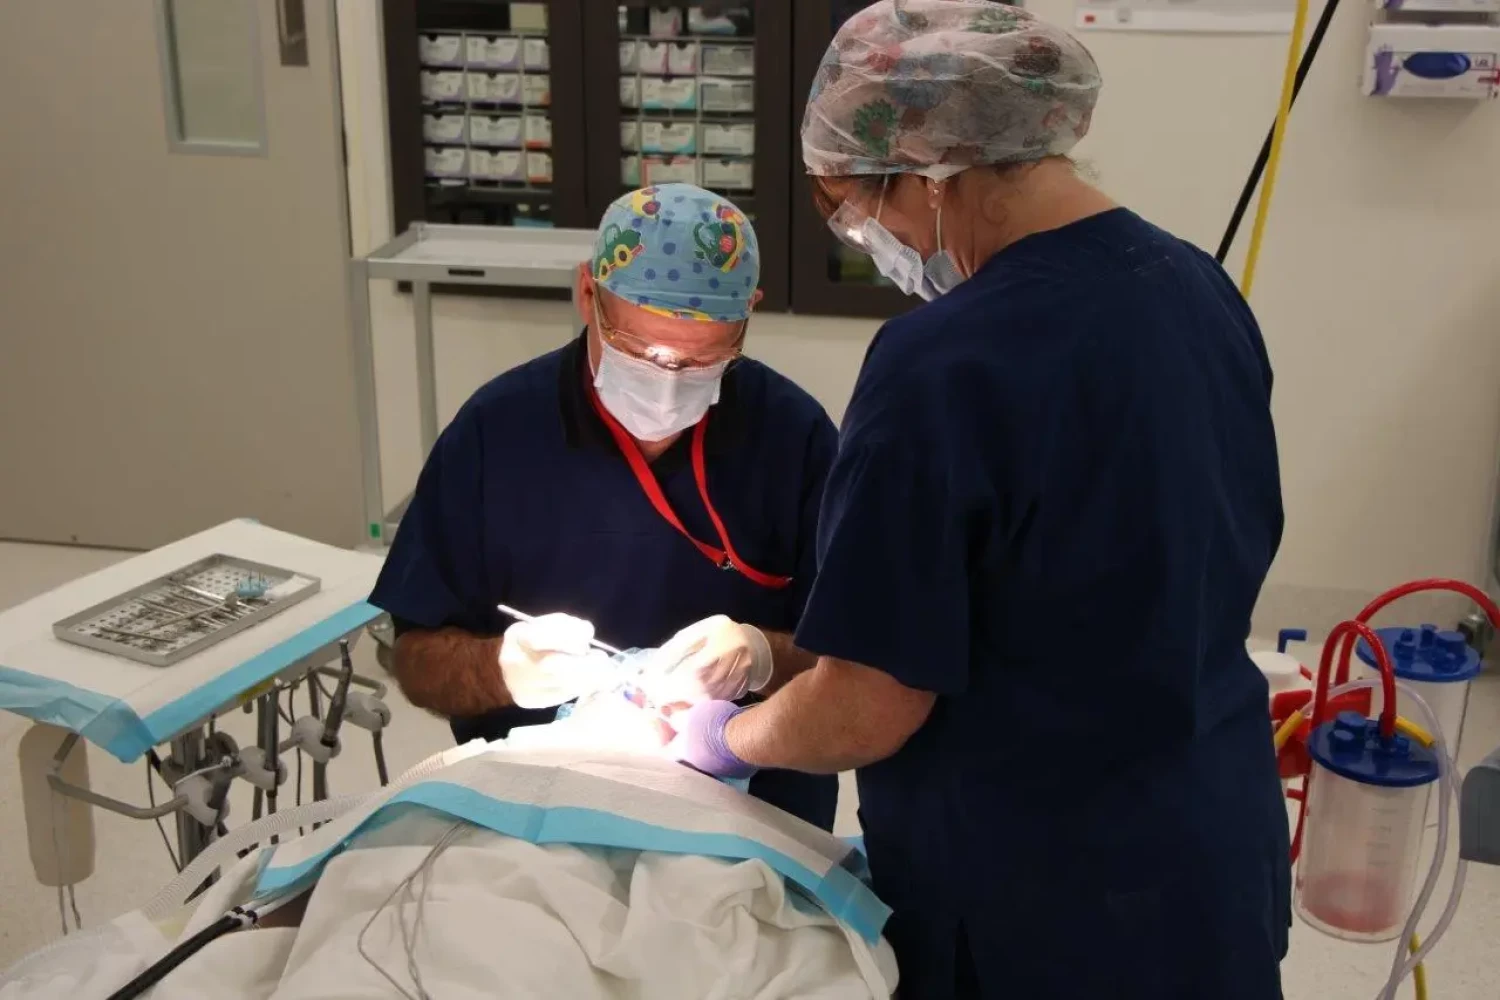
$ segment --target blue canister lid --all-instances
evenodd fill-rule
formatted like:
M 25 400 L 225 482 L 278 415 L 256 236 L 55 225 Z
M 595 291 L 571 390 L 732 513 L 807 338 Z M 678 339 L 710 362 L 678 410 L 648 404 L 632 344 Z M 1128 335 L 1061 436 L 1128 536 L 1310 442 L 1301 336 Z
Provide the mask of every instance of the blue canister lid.
M 1428 624 L 1418 627 L 1389 627 L 1376 630 L 1391 659 L 1395 674 L 1400 679 L 1423 683 L 1467 682 L 1479 674 L 1481 664 L 1478 652 L 1468 645 L 1463 635 L 1456 631 L 1439 631 L 1435 625 Z M 1372 668 L 1377 664 L 1373 652 L 1365 641 L 1361 640 L 1355 649 L 1360 660 Z
M 1388 740 L 1381 737 L 1378 721 L 1369 719 L 1355 712 L 1342 712 L 1333 720 L 1316 727 L 1307 745 L 1310 756 L 1320 765 L 1338 775 L 1363 784 L 1394 788 L 1415 787 L 1436 781 L 1439 775 L 1436 752 L 1412 741 L 1399 733 Z

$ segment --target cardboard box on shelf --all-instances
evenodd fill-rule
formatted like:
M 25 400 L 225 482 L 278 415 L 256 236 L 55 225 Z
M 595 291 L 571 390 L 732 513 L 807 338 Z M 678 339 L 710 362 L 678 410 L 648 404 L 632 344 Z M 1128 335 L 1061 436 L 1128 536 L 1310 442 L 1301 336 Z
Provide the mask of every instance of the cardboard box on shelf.
M 548 32 L 548 20 L 547 5 L 543 3 L 525 2 L 512 2 L 510 6 L 510 23 L 512 31 L 542 34 Z
M 690 156 L 669 158 L 648 156 L 642 158 L 641 170 L 642 184 L 646 186 L 678 182 L 693 184 L 699 184 L 699 158 Z
M 705 123 L 703 128 L 702 151 L 706 154 L 737 156 L 746 156 L 753 155 L 755 148 L 755 127 L 752 122 L 731 124 Z
M 702 185 L 707 188 L 729 190 L 751 190 L 754 186 L 754 161 L 749 159 L 705 158 L 701 161 Z
M 693 122 L 667 122 L 647 121 L 641 123 L 640 136 L 640 150 L 647 153 L 666 153 L 670 154 L 693 153 L 697 151 L 697 125 Z
M 705 76 L 698 79 L 701 92 L 701 108 L 705 112 L 737 113 L 754 111 L 754 80 L 722 77 L 709 77 Z
M 728 76 L 753 76 L 755 68 L 755 51 L 753 45 L 734 45 L 705 43 L 702 48 L 701 62 L 702 72 L 707 75 Z

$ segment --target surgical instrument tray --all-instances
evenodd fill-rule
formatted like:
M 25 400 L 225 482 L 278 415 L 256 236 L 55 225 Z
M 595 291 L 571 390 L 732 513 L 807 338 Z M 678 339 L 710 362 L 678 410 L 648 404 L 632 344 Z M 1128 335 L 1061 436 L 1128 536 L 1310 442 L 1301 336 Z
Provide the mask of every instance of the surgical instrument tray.
M 217 553 L 53 624 L 53 634 L 61 640 L 155 666 L 171 666 L 318 593 L 321 583 L 316 577 Z

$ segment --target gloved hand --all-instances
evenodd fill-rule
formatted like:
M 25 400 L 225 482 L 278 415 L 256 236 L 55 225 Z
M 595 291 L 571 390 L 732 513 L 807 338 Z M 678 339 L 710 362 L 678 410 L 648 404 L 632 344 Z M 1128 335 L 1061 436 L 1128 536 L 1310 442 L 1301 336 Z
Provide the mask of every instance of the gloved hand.
M 533 620 L 514 624 L 504 634 L 499 654 L 499 663 L 505 684 L 516 706 L 529 709 L 554 707 L 605 687 L 616 677 L 609 655 L 589 646 L 595 630 L 590 622 L 564 614 L 550 614 Z
M 704 701 L 685 712 L 674 714 L 670 721 L 678 732 L 666 749 L 668 756 L 706 774 L 719 778 L 742 779 L 751 777 L 758 769 L 739 758 L 729 748 L 726 741 L 726 728 L 730 720 L 745 710 L 727 701 Z
M 712 700 L 736 701 L 749 692 L 762 690 L 772 678 L 773 659 L 769 642 L 760 630 L 720 615 L 705 619 L 682 630 L 660 648 L 641 678 L 641 687 L 657 705 L 692 704 Z

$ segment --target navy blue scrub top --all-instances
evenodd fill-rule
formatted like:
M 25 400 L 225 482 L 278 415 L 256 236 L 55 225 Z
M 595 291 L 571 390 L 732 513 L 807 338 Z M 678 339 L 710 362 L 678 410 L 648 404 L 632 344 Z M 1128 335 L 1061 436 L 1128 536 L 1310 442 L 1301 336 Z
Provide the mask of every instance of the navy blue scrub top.
M 888 930 L 901 968 L 901 994 L 935 1000 L 953 996 L 1202 1000 L 1280 1000 L 1279 971 L 1290 921 L 1287 823 L 1269 737 L 1267 685 L 1245 652 L 1252 610 L 1284 527 L 1267 353 L 1251 311 L 1213 259 L 1121 208 L 1013 243 L 951 293 L 885 325 L 869 351 L 848 411 L 820 522 L 820 571 L 796 638 L 804 649 L 868 665 L 938 697 L 930 718 L 895 756 L 859 771 L 860 811 L 877 893 L 896 911 Z
M 588 398 L 585 338 L 567 346 L 504 373 L 477 391 L 443 432 L 425 467 L 370 600 L 396 620 L 397 629 L 457 627 L 482 635 L 499 635 L 512 622 L 495 608 L 501 602 L 535 614 L 566 612 L 594 622 L 599 639 L 623 649 L 658 647 L 680 629 L 717 613 L 770 631 L 794 632 L 816 573 L 816 524 L 823 487 L 836 447 L 836 430 L 819 403 L 789 380 L 751 359 L 738 360 L 727 372 L 704 439 L 709 495 L 738 554 L 757 571 L 794 578 L 787 589 L 771 590 L 713 564 L 655 511 Z M 750 792 L 828 830 L 832 828 L 837 792 L 835 777 L 766 771 L 752 780 Z M 651 465 L 671 506 L 695 538 L 719 545 L 693 478 L 687 433 Z M 457 740 L 503 738 L 513 726 L 549 723 L 556 712 L 506 708 L 478 718 L 450 720 Z

